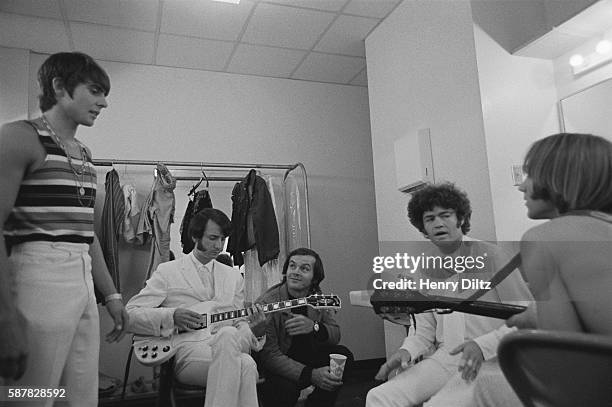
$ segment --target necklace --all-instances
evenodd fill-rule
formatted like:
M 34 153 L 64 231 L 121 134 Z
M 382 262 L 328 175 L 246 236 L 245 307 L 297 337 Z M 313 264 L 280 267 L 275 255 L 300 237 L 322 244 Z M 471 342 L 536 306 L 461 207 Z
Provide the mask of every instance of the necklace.
M 66 156 L 70 168 L 74 176 L 75 183 L 78 193 L 76 196 L 81 206 L 89 206 L 93 199 L 93 193 L 88 198 L 86 202 L 82 199 L 85 195 L 85 170 L 87 166 L 86 161 L 86 154 L 84 150 L 84 146 L 77 140 L 75 140 L 79 148 L 79 150 L 81 165 L 77 167 L 72 161 L 72 156 L 61 139 L 52 128 L 44 115 L 42 115 L 41 117 L 44 125 L 51 137 L 62 150 Z

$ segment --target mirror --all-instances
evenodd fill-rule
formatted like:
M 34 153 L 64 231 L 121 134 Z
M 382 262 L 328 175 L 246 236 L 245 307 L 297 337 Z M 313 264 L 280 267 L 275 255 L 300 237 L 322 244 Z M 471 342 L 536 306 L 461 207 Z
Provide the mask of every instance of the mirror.
M 591 133 L 605 137 L 612 141 L 612 102 L 612 79 L 608 79 L 576 93 L 565 98 L 560 101 L 560 111 L 562 131 L 569 132 Z

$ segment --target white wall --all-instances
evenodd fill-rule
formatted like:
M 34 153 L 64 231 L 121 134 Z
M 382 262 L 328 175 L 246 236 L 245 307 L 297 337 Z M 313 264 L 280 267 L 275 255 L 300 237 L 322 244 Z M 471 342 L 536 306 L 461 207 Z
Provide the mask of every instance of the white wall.
M 563 121 L 566 132 L 575 132 L 590 133 L 605 137 L 612 140 L 612 121 L 609 120 L 612 115 L 612 106 L 609 101 L 612 97 L 612 78 L 584 90 L 562 100 L 563 116 Z
M 473 208 L 472 236 L 483 239 L 495 239 L 495 230 L 483 120 L 480 97 L 471 10 L 468 1 L 405 1 L 366 39 L 366 48 L 369 88 L 379 245 L 389 241 L 413 241 L 422 239 L 422 235 L 408 223 L 406 207 L 409 197 L 397 191 L 395 181 L 394 142 L 405 136 L 417 136 L 418 129 L 430 127 L 436 183 L 442 180 L 452 181 L 469 194 Z M 400 337 L 406 333 L 402 328 L 386 326 L 386 353 L 396 349 Z
M 312 245 L 322 256 L 326 271 L 323 290 L 340 295 L 344 307 L 337 317 L 342 329 L 342 342 L 353 351 L 357 360 L 383 357 L 382 323 L 371 311 L 349 306 L 348 291 L 365 288 L 370 272 L 371 258 L 377 255 L 377 241 L 370 130 L 367 92 L 365 88 L 190 70 L 166 68 L 100 61 L 111 77 L 112 85 L 108 109 L 104 110 L 94 127 L 79 129 L 79 138 L 93 150 L 94 157 L 178 161 L 292 163 L 304 162 L 309 178 Z M 121 345 L 102 345 L 101 371 L 121 378 L 128 347 L 125 340 Z M 226 187 L 226 196 L 221 195 L 222 187 L 217 187 L 213 199 L 215 205 L 229 213 L 231 184 Z M 32 72 L 38 68 L 46 56 L 31 54 Z M 37 110 L 36 93 L 31 93 L 29 104 L 31 113 Z M 27 72 L 29 65 L 17 59 L 14 63 Z M 103 331 L 108 327 L 108 319 L 104 316 Z M 176 206 L 181 215 L 185 208 Z
M 0 123 L 23 119 L 27 117 L 28 94 L 23 89 L 27 89 L 29 79 L 28 70 L 23 68 L 28 66 L 29 52 L 21 49 L 0 47 Z
M 490 180 L 497 238 L 500 241 L 519 241 L 525 231 L 536 224 L 527 218 L 522 194 L 513 186 L 511 165 L 522 165 L 524 156 L 531 143 L 536 140 L 559 131 L 557 109 L 557 99 L 552 61 L 511 55 L 478 26 L 474 24 L 474 31 L 484 123 Z
M 366 40 L 368 68 L 372 137 L 379 237 L 380 241 L 420 239 L 420 235 L 408 222 L 406 214 L 407 196 L 396 190 L 393 142 L 399 138 L 412 135 L 416 138 L 418 129 L 431 128 L 432 149 L 436 181 L 448 179 L 467 191 L 473 204 L 474 218 L 472 235 L 481 238 L 494 238 L 495 234 L 479 91 L 471 13 L 469 3 L 462 1 L 437 1 L 425 2 L 405 1 Z

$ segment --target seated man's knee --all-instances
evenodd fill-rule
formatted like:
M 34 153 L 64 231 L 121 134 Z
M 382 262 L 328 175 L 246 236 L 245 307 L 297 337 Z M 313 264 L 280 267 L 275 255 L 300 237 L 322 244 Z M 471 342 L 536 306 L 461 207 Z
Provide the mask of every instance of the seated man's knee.
M 224 326 L 217 331 L 214 336 L 210 344 L 213 351 L 213 355 L 219 352 L 229 352 L 233 353 L 241 351 L 239 336 L 239 331 L 235 327 L 231 326 Z
M 401 383 L 394 380 L 385 382 L 380 385 L 369 390 L 366 397 L 366 407 L 415 407 L 421 405 L 421 401 L 415 399 L 414 394 L 407 393 L 401 389 L 403 388 L 402 383 Z
M 238 343 L 238 329 L 233 326 L 224 326 L 219 329 L 216 333 L 214 342 L 223 346 L 227 344 L 234 344 Z
M 235 336 L 238 331 L 236 327 L 232 326 L 223 326 L 217 331 L 216 335 L 223 339 L 229 338 Z
M 380 385 L 369 390 L 366 396 L 366 407 L 377 407 L 384 406 L 384 392 Z
M 252 372 L 256 373 L 257 371 L 257 365 L 254 359 L 249 355 L 243 352 L 240 356 L 241 366 L 241 370 L 244 372 Z

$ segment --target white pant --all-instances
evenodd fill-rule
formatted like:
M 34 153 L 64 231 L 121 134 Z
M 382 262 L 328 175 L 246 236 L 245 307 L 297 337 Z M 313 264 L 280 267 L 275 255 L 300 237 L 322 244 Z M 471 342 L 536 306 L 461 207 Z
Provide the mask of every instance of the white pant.
M 498 363 L 485 363 L 482 368 L 475 382 L 474 399 L 474 406 L 481 407 L 522 407 L 522 403 L 505 377 Z
M 88 253 L 89 245 L 83 244 L 56 242 L 27 242 L 13 247 L 9 260 L 17 306 L 27 321 L 28 356 L 26 373 L 19 381 L 9 382 L 8 386 L 24 386 L 44 388 L 56 388 L 61 386 L 66 388 L 66 399 L 56 399 L 56 404 L 83 407 L 97 407 L 98 398 L 99 322 L 91 273 L 91 260 Z M 22 401 L 19 406 L 53 406 L 53 398 Z
M 256 363 L 248 353 L 250 349 L 250 339 L 252 334 L 247 325 L 242 325 L 240 330 L 230 325 L 223 327 L 208 341 L 200 343 L 196 346 L 190 344 L 188 349 L 181 349 L 176 369 L 177 379 L 183 383 L 206 386 L 205 407 L 258 407 L 256 384 L 258 376 Z
M 428 407 L 452 407 L 469 406 L 472 399 L 473 383 L 466 383 L 461 377 L 460 372 L 449 370 L 436 360 L 432 359 L 424 359 L 381 385 L 370 390 L 367 395 L 366 407 L 408 407 L 417 406 L 421 404 Z

